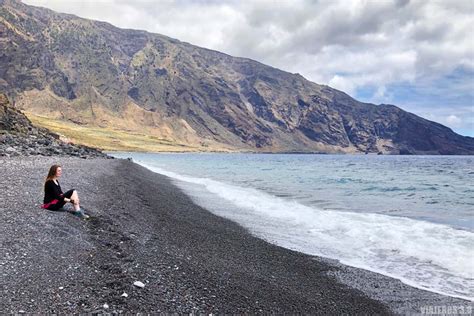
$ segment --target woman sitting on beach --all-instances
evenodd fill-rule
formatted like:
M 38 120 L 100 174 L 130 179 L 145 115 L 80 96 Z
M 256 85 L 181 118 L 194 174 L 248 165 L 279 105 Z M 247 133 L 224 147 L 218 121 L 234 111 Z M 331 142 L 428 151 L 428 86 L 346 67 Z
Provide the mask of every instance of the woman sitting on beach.
M 58 180 L 62 173 L 62 168 L 58 165 L 53 165 L 50 169 L 45 181 L 44 188 L 45 195 L 44 198 L 44 203 L 42 206 L 42 208 L 54 211 L 61 209 L 65 204 L 69 202 L 73 204 L 74 210 L 74 214 L 83 218 L 88 218 L 89 216 L 84 214 L 80 207 L 78 194 L 76 190 L 72 189 L 64 193 L 63 193 L 60 185 Z

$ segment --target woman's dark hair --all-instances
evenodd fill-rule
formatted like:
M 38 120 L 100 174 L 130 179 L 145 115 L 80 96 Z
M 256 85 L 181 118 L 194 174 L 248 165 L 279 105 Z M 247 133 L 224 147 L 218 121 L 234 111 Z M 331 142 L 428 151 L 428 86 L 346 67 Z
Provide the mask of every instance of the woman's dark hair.
M 45 184 L 48 180 L 52 180 L 56 175 L 57 169 L 61 167 L 60 165 L 52 165 L 49 170 L 48 174 L 45 180 Z

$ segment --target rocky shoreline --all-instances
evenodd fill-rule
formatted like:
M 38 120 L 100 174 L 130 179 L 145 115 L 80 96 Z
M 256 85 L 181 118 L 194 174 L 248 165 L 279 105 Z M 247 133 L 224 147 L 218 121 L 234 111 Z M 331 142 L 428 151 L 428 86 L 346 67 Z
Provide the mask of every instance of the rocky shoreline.
M 255 237 L 242 227 L 226 219 L 216 216 L 195 204 L 165 177 L 154 173 L 130 161 L 118 159 L 113 160 L 46 157 L 0 157 L 2 168 L 0 172 L 0 204 L 2 233 L 0 237 L 0 264 L 2 276 L 0 314 L 25 313 L 233 313 L 382 314 L 418 314 L 422 306 L 445 305 L 466 306 L 467 302 L 411 288 L 398 281 L 362 270 L 343 266 L 331 261 L 303 254 L 273 245 Z M 54 163 L 63 165 L 63 177 L 61 183 L 64 189 L 75 188 L 79 191 L 82 203 L 92 216 L 90 220 L 81 220 L 66 212 L 52 212 L 39 209 L 42 197 L 42 183 L 49 166 Z M 136 281 L 142 282 L 144 287 L 133 286 Z
M 46 129 L 37 127 L 32 124 L 28 118 L 11 104 L 5 94 L 0 94 L 0 156 L 8 157 L 13 156 L 71 156 L 83 158 L 92 158 L 96 157 L 111 158 L 97 149 L 81 145 L 76 145 L 61 139 L 60 135 L 51 132 Z

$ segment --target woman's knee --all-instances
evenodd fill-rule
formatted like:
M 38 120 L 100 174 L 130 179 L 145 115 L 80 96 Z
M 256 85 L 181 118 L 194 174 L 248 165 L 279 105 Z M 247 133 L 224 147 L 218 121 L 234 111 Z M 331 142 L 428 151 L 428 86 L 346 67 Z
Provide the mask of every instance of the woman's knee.
M 78 204 L 79 202 L 79 197 L 77 191 L 78 190 L 73 190 L 73 192 L 71 196 L 71 199 L 74 200 L 74 204 Z

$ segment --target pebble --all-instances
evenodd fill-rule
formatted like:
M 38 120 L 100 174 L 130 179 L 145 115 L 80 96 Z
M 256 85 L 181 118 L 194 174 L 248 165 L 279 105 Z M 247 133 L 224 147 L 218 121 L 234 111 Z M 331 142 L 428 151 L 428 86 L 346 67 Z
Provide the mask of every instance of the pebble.
M 106 303 L 104 303 L 103 307 L 104 309 L 108 309 L 109 307 L 110 306 Z
M 136 281 L 132 284 L 135 286 L 140 288 L 144 288 L 145 287 L 144 283 L 143 283 L 140 281 Z
M 124 292 L 121 296 L 126 298 L 127 296 L 128 298 L 128 294 Z

